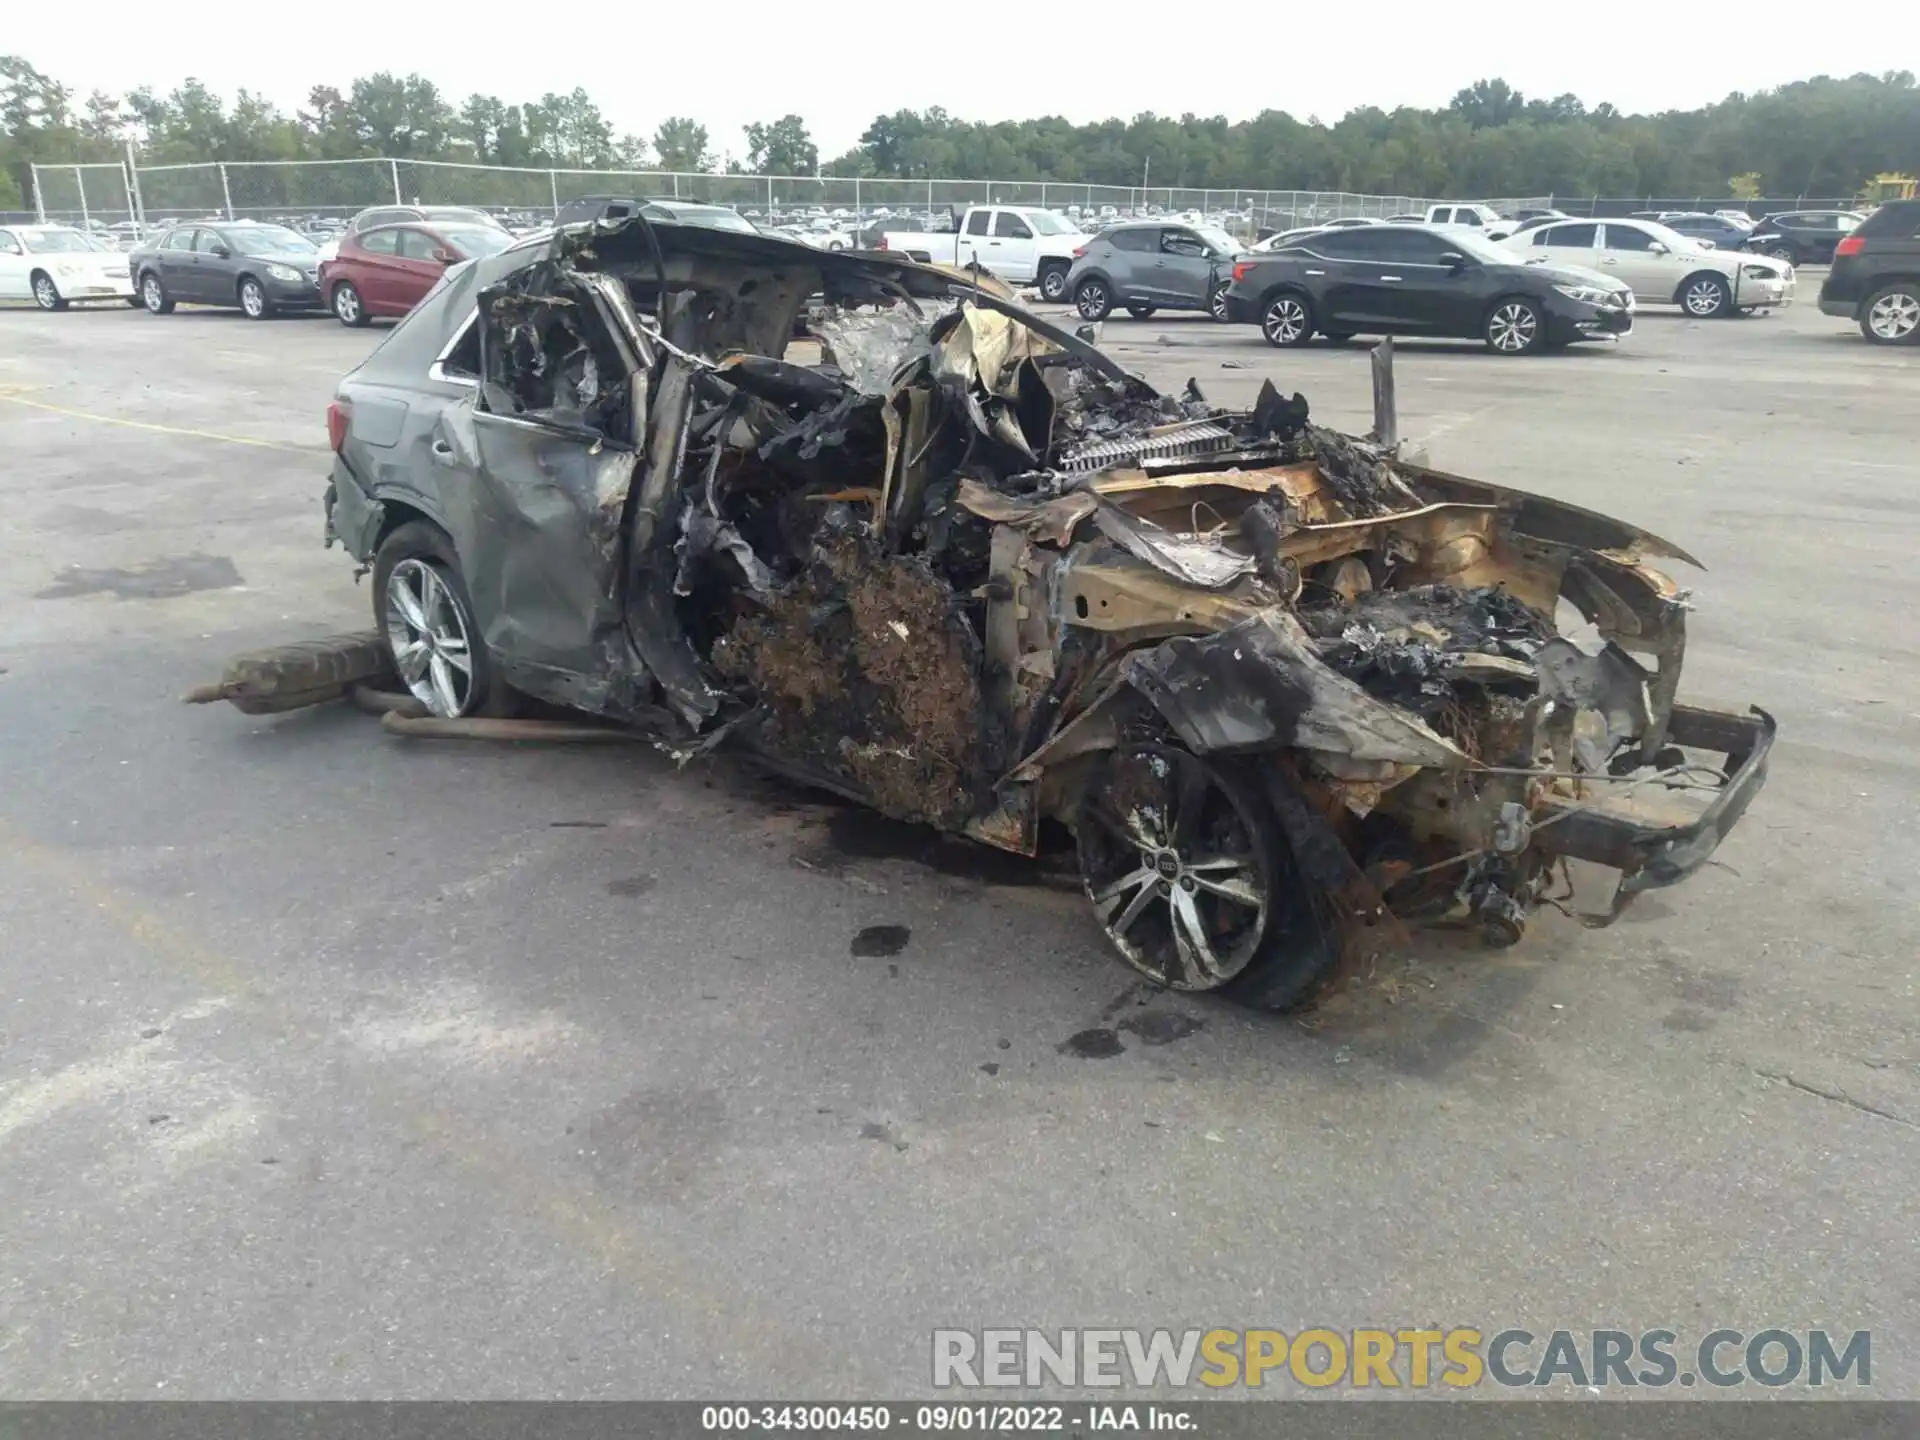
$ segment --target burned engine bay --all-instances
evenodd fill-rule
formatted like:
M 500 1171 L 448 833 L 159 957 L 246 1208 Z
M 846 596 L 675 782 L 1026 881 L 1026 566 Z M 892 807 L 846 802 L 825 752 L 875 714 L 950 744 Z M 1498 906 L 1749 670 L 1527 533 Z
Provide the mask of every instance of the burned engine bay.
M 487 545 L 459 556 L 497 671 L 523 692 L 650 730 L 682 755 L 725 741 L 893 816 L 1033 854 L 1049 821 L 1074 834 L 1090 899 L 1121 954 L 1160 984 L 1209 989 L 1270 971 L 1251 998 L 1293 1004 L 1339 952 L 1344 928 L 1385 918 L 1466 921 L 1495 943 L 1512 943 L 1574 858 L 1619 872 L 1603 922 L 1642 889 L 1675 882 L 1701 865 L 1762 784 L 1773 722 L 1678 703 L 1688 599 L 1651 560 L 1696 561 L 1669 542 L 1600 514 L 1405 461 L 1394 447 L 1316 425 L 1305 400 L 1267 383 L 1250 411 L 1218 408 L 1194 385 L 1163 395 L 1081 337 L 1027 312 L 993 281 L 883 255 L 823 254 L 792 243 L 643 222 L 562 231 L 542 257 L 481 290 L 483 376 L 467 418 L 512 417 L 570 438 L 596 466 L 575 565 L 606 584 L 513 588 L 484 574 L 550 534 L 533 508 L 498 519 Z M 574 605 L 593 636 L 590 665 L 532 664 L 516 638 L 543 629 L 532 605 Z

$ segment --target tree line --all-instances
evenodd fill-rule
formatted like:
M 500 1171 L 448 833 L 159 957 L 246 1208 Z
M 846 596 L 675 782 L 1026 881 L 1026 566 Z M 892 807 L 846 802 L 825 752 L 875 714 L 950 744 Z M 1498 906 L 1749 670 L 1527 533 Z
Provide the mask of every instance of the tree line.
M 1441 109 L 1361 107 L 1330 124 L 1269 109 L 1246 121 L 1146 113 L 1079 125 L 1058 117 L 996 122 L 962 121 L 938 107 L 877 116 L 854 148 L 824 162 L 802 116 L 792 114 L 743 127 L 737 149 L 719 149 L 706 126 L 690 116 L 666 117 L 648 134 L 618 133 L 584 89 L 513 103 L 478 93 L 456 102 L 421 74 L 371 73 L 346 86 L 316 85 L 292 115 L 247 89 L 227 101 L 193 78 L 163 94 L 145 87 L 123 95 L 77 92 L 16 56 L 0 56 L 0 209 L 20 207 L 30 163 L 113 161 L 133 142 L 144 164 L 390 157 L 506 166 L 909 178 L 1039 179 L 1110 186 L 1328 190 L 1423 196 L 1850 195 L 1877 174 L 1920 169 L 1920 90 L 1911 71 L 1814 78 L 1689 109 L 1634 116 L 1569 95 L 1530 99 L 1499 79 L 1476 81 Z

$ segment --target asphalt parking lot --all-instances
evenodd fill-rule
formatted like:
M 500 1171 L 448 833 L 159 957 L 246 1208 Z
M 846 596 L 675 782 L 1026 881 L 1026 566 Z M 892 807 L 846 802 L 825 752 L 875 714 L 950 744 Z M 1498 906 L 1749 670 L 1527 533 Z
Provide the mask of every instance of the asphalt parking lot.
M 368 592 L 319 540 L 327 398 L 379 336 L 315 318 L 252 323 L 231 312 L 0 312 L 0 929 L 0 1395 L 117 1397 L 908 1396 L 928 1391 L 934 1326 L 1456 1326 L 1872 1329 L 1874 1394 L 1920 1399 L 1920 1050 L 1914 956 L 1920 787 L 1920 352 L 1877 349 L 1813 307 L 1817 271 L 1789 313 L 1705 324 L 1648 308 L 1627 344 L 1514 361 L 1463 343 L 1401 349 L 1401 417 L 1439 465 L 1617 513 L 1699 553 L 1685 696 L 1774 711 L 1782 731 L 1768 787 L 1709 870 L 1595 931 L 1548 913 L 1507 953 L 1424 939 L 1300 1018 L 1269 1017 L 1132 985 L 1063 874 L 894 826 L 716 762 L 679 770 L 648 748 L 565 750 L 399 741 L 343 706 L 265 720 L 177 703 L 235 650 L 365 625 Z M 1334 424 L 1365 429 L 1370 382 L 1363 348 L 1273 352 L 1253 331 L 1166 315 L 1105 323 L 1108 348 L 1153 379 L 1245 403 L 1268 374 Z

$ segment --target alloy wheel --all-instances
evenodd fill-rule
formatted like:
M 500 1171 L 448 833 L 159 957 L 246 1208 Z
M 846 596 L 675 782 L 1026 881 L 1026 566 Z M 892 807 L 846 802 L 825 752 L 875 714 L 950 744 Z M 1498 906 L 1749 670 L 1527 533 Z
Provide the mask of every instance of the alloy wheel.
M 1063 298 L 1066 292 L 1066 273 L 1056 266 L 1048 270 L 1041 278 L 1041 293 L 1044 299 L 1056 303 Z
M 1870 307 L 1867 318 L 1868 326 L 1876 337 L 1883 340 L 1897 342 L 1909 339 L 1920 329 L 1920 295 L 1904 291 L 1895 290 L 1878 297 Z
M 144 277 L 141 288 L 141 295 L 144 305 L 150 312 L 159 313 L 163 300 L 163 295 L 157 279 L 151 275 Z
M 337 318 L 343 323 L 351 326 L 357 324 L 360 316 L 360 299 L 355 289 L 350 285 L 341 285 L 334 291 L 334 310 Z
M 1709 317 L 1717 313 L 1724 305 L 1724 287 L 1712 279 L 1702 278 L 1689 285 L 1684 295 L 1684 304 L 1689 313 L 1697 317 Z
M 395 565 L 387 578 L 385 602 L 387 637 L 398 672 L 412 695 L 436 715 L 448 718 L 462 716 L 471 701 L 473 684 L 471 643 L 463 611 L 438 570 L 423 559 L 407 558 Z
M 1269 305 L 1263 317 L 1262 328 L 1267 339 L 1274 344 L 1293 344 L 1304 338 L 1308 323 L 1307 311 L 1297 298 L 1290 296 L 1280 296 Z
M 60 297 L 56 286 L 49 276 L 42 274 L 35 277 L 32 288 L 35 301 L 44 310 L 58 309 Z
M 1217 286 L 1210 295 L 1208 308 L 1213 320 L 1224 322 L 1228 318 L 1226 301 L 1227 291 L 1227 286 Z
M 1489 322 L 1488 335 L 1494 348 L 1504 353 L 1516 354 L 1526 351 L 1533 345 L 1538 333 L 1538 320 L 1531 308 L 1519 302 L 1510 302 L 1497 308 Z
M 242 285 L 240 295 L 242 309 L 249 318 L 259 319 L 263 316 L 266 305 L 264 293 L 256 282 L 249 280 Z
M 1187 991 L 1213 989 L 1235 978 L 1255 957 L 1265 936 L 1273 871 L 1265 835 L 1241 788 L 1229 785 L 1211 765 L 1188 752 L 1165 746 L 1140 746 L 1117 752 L 1083 805 L 1076 835 L 1084 888 L 1110 941 L 1131 964 L 1159 983 Z
M 1108 308 L 1107 293 L 1104 286 L 1097 281 L 1087 281 L 1081 286 L 1078 292 L 1076 302 L 1078 311 L 1083 319 L 1096 320 L 1103 318 Z

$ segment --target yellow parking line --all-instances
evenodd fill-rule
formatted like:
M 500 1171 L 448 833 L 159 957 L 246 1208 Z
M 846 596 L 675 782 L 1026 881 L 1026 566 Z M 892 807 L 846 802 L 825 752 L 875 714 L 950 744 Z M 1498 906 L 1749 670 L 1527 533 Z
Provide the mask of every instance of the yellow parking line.
M 78 419 L 132 428 L 163 434 L 278 450 L 307 455 L 324 454 L 324 447 L 297 445 L 263 439 L 167 425 L 98 413 L 27 398 L 0 387 L 0 400 Z

